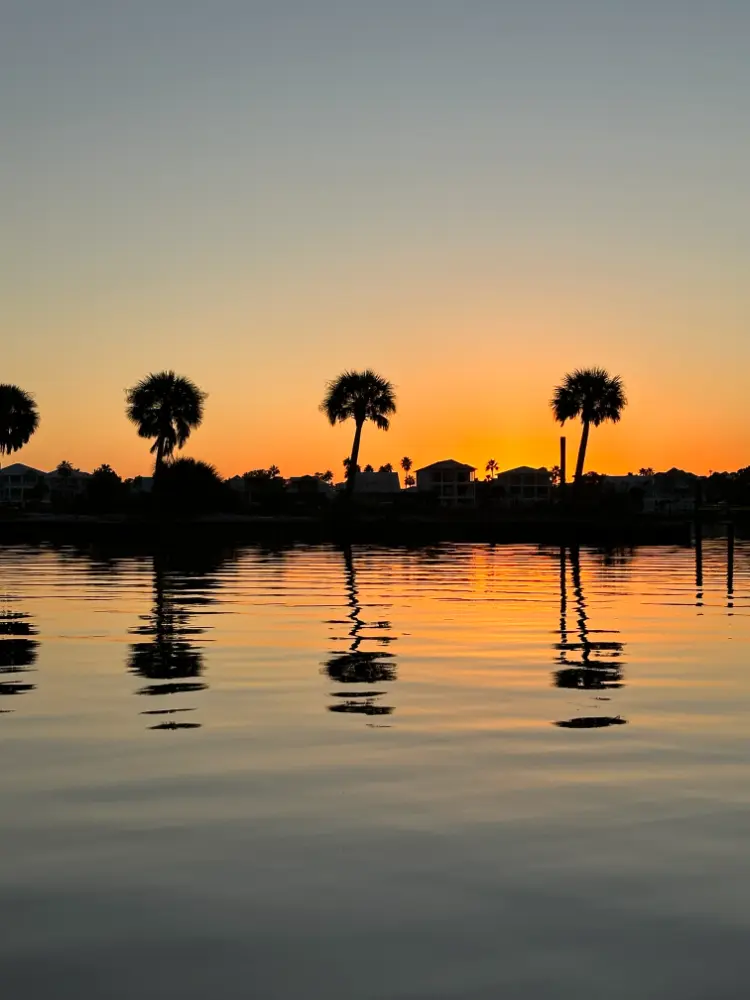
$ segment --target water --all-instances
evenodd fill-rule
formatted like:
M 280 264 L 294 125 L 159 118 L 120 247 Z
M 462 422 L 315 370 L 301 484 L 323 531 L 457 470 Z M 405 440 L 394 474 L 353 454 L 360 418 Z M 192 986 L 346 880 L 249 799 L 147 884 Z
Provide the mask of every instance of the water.
M 706 544 L 698 582 L 693 551 L 661 547 L 609 554 L 519 546 L 447 545 L 425 550 L 298 548 L 111 558 L 65 550 L 0 550 L 0 891 L 2 996 L 12 998 L 325 998 L 331 1000 L 538 998 L 746 998 L 750 789 L 748 760 L 750 547 L 738 544 L 733 581 L 727 581 L 723 542 Z

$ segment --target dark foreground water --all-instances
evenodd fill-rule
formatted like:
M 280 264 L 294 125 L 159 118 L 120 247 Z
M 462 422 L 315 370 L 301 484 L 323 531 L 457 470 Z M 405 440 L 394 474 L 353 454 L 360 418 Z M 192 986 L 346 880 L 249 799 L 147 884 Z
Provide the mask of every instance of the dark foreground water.
M 0 550 L 0 985 L 8 1000 L 207 998 L 410 1000 L 526 998 L 723 1000 L 748 997 L 750 921 L 750 684 L 749 639 L 750 549 L 738 545 L 733 580 L 727 580 L 724 545 L 718 541 L 705 548 L 701 581 L 692 550 L 655 548 L 623 553 L 466 545 L 421 550 L 298 548 L 282 552 L 247 550 L 108 559 L 66 550 Z

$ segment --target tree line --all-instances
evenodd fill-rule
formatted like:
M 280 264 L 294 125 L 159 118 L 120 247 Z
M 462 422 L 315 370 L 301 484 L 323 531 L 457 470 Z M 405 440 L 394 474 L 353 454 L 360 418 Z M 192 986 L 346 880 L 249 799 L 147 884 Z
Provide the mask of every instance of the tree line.
M 190 379 L 169 370 L 147 375 L 126 392 L 126 416 L 135 426 L 139 436 L 153 442 L 150 451 L 154 458 L 154 476 L 159 479 L 193 432 L 203 421 L 207 394 Z M 331 425 L 353 421 L 354 431 L 351 453 L 345 461 L 346 492 L 350 494 L 355 488 L 363 430 L 366 423 L 373 423 L 378 430 L 387 431 L 397 410 L 395 389 L 392 383 L 374 371 L 367 369 L 363 371 L 348 370 L 328 382 L 320 409 Z M 555 389 L 550 403 L 555 421 L 563 425 L 569 420 L 580 419 L 582 429 L 574 477 L 579 483 L 583 476 L 590 429 L 608 421 L 618 423 L 627 402 L 623 382 L 618 375 L 611 376 L 603 367 L 570 371 Z M 1 384 L 0 389 L 0 456 L 11 454 L 26 445 L 39 426 L 40 419 L 37 406 L 31 394 L 15 385 Z M 414 484 L 411 459 L 405 456 L 400 464 L 406 475 L 406 486 Z M 497 462 L 491 458 L 485 469 L 493 477 L 498 468 Z M 331 470 L 315 475 L 324 481 L 333 481 Z M 280 473 L 276 467 L 254 473 L 270 473 L 272 479 Z M 392 466 L 383 465 L 379 471 L 392 471 Z M 370 465 L 363 471 L 373 471 Z

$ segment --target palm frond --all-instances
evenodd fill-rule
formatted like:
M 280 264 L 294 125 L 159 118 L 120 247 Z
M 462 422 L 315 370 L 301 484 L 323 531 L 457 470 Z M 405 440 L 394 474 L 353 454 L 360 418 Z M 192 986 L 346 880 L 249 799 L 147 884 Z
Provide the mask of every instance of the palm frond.
M 151 452 L 158 452 L 158 442 L 162 442 L 164 456 L 170 456 L 176 447 L 181 448 L 187 440 L 192 430 L 201 425 L 204 412 L 204 405 L 207 394 L 188 378 L 178 375 L 171 370 L 149 374 L 126 392 L 126 413 L 129 420 L 135 424 L 141 437 L 157 439 Z
M 335 379 L 327 382 L 326 393 L 320 407 L 332 425 L 353 418 L 358 424 L 370 419 L 381 429 L 386 430 L 390 427 L 387 416 L 396 412 L 396 402 L 394 388 L 390 382 L 372 370 L 368 369 L 360 372 L 352 370 L 345 371 Z
M 550 404 L 556 421 L 563 425 L 567 420 L 579 417 L 583 421 L 597 426 L 608 420 L 614 422 L 620 421 L 623 408 L 628 404 L 621 376 L 610 376 L 605 369 L 598 367 L 585 369 L 577 369 L 565 375 L 561 384 L 555 388 Z
M 9 454 L 20 449 L 26 444 L 37 429 L 40 421 L 38 410 L 33 395 L 15 385 L 9 384 L 0 384 L 0 454 Z

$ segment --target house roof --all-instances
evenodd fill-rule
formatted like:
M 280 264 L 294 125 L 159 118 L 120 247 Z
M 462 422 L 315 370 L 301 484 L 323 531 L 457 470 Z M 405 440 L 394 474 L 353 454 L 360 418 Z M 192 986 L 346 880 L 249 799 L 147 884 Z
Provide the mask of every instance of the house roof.
M 476 467 L 472 466 L 468 464 L 459 462 L 453 459 L 449 459 L 439 461 L 418 469 L 417 472 L 423 472 L 431 470 L 444 469 L 462 469 L 470 471 L 476 471 Z
M 534 468 L 536 467 L 520 466 L 497 473 L 496 476 L 514 474 L 526 474 L 533 473 L 548 474 L 549 470 L 544 467 Z
M 90 478 L 91 473 L 78 469 L 71 469 L 67 475 L 63 475 L 56 469 L 52 471 L 44 474 L 48 478 L 60 479 L 83 478 Z
M 37 475 L 47 475 L 42 471 L 19 462 L 17 462 L 0 469 L 0 475 L 20 475 L 31 472 Z

